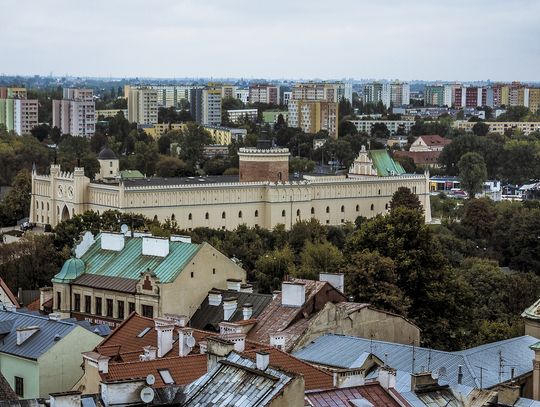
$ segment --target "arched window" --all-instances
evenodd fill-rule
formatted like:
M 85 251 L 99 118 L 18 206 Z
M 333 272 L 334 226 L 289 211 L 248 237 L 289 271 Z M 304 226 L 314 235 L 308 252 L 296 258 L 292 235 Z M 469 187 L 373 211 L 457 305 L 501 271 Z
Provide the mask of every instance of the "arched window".
M 205 219 L 208 220 L 209 218 L 209 214 L 207 211 L 205 214 Z
M 371 209 L 373 212 L 374 208 L 374 204 L 371 204 L 370 210 Z
M 359 205 L 356 205 L 356 212 L 359 212 Z
M 222 212 L 222 219 L 226 219 L 226 213 L 224 212 Z
M 326 208 L 326 213 L 329 213 L 330 211 L 330 209 L 328 205 Z
M 296 213 L 296 217 L 297 215 L 299 217 L 301 213 L 300 209 L 298 209 Z
M 171 216 L 171 220 L 174 221 L 175 221 L 175 216 L 174 212 Z M 191 213 L 189 216 L 191 217 Z
M 41 210 L 45 209 L 44 208 L 44 205 L 42 200 L 41 202 Z
M 311 214 L 315 214 L 315 210 L 313 206 L 311 209 Z
M 242 218 L 243 216 L 242 211 L 239 211 L 238 216 L 238 218 Z
M 378 195 L 381 195 L 381 189 L 378 190 Z
M 387 210 L 389 206 L 389 205 L 387 202 L 385 205 L 385 209 Z
M 255 217 L 258 217 L 259 213 L 258 214 L 258 210 L 255 210 Z
M 341 212 L 345 212 L 345 208 L 342 204 L 341 208 Z
M 285 217 L 286 216 L 286 212 L 284 209 L 282 212 L 282 217 Z
M 50 207 L 49 206 L 49 202 L 47 202 L 46 207 L 47 207 L 47 211 L 49 211 Z
M 188 220 L 192 220 L 192 215 L 193 214 L 189 213 L 188 218 Z

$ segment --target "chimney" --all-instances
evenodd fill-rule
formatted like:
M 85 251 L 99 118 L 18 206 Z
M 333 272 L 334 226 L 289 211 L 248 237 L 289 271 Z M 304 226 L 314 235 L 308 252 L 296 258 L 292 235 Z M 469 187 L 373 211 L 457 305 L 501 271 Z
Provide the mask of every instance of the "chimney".
M 319 281 L 323 282 L 327 282 L 331 284 L 331 285 L 342 293 L 344 293 L 344 274 L 342 273 L 319 273 Z
M 238 279 L 227 279 L 227 290 L 239 292 L 241 287 L 242 281 Z
M 103 402 L 104 406 L 115 406 L 135 404 L 141 405 L 140 393 L 142 389 L 146 386 L 145 379 L 135 378 L 137 379 L 113 380 L 110 381 L 106 380 L 102 380 L 100 386 L 100 395 Z
M 387 390 L 394 388 L 395 388 L 396 384 L 396 373 L 397 375 L 396 369 L 391 368 L 386 366 L 384 366 L 380 368 L 378 376 L 378 380 L 381 386 Z
M 251 284 L 241 284 L 240 288 L 240 292 L 247 293 L 253 293 L 253 285 Z
M 18 346 L 22 344 L 29 338 L 40 330 L 40 326 L 27 326 L 29 327 L 17 328 L 16 331 L 16 343 Z
M 415 373 L 411 375 L 411 391 L 416 391 L 421 390 L 428 389 L 434 386 L 438 386 L 438 381 L 432 377 L 431 372 L 424 372 L 420 373 Z
M 169 238 L 151 237 L 142 237 L 142 255 L 161 257 L 166 257 L 169 253 Z
M 274 298 L 275 300 L 280 293 L 281 295 L 281 291 L 279 290 L 274 290 L 272 293 L 273 300 Z
M 50 407 L 81 407 L 81 391 L 65 391 L 67 392 L 56 393 L 52 393 L 48 396 L 50 397 L 49 402 Z
M 97 368 L 98 372 L 108 374 L 108 365 L 111 358 L 107 356 L 104 356 L 98 353 L 92 351 L 90 352 L 83 352 L 82 355 L 85 362 L 85 367 L 88 363 L 91 367 Z
M 234 344 L 230 341 L 223 339 L 219 337 L 208 337 L 207 340 L 207 349 L 206 349 L 208 357 L 208 371 L 210 371 L 218 364 L 219 360 L 225 359 L 234 349 Z
M 256 368 L 259 370 L 263 371 L 267 369 L 268 368 L 270 355 L 267 353 L 262 351 L 258 351 L 257 353 L 256 351 Z
M 173 337 L 174 325 L 169 320 L 157 318 L 154 320 L 155 324 L 155 329 L 157 332 L 157 355 L 160 359 L 171 350 L 173 345 Z
M 164 314 L 164 318 L 172 322 L 177 326 L 180 327 L 186 327 L 189 321 L 189 317 L 185 315 L 169 314 Z
M 208 294 L 208 299 L 209 305 L 214 306 L 218 306 L 221 304 L 222 300 L 222 295 L 220 291 L 214 290 L 210 290 Z
M 462 365 L 458 365 L 458 379 L 457 377 L 458 384 L 462 385 L 463 377 Z
M 101 232 L 101 249 L 105 250 L 120 251 L 124 248 L 125 240 L 125 235 L 121 233 L 105 232 Z
M 170 241 L 173 242 L 192 243 L 191 237 L 190 236 L 178 235 L 171 235 L 170 237 Z
M 500 405 L 510 406 L 514 406 L 520 397 L 520 387 L 516 385 L 512 384 L 503 384 L 498 387 L 498 393 L 497 404 Z
M 533 368 L 533 382 L 532 380 L 533 388 L 533 400 L 540 400 L 540 342 L 538 342 L 529 347 L 534 351 Z
M 291 282 L 282 282 L 282 305 L 290 307 L 301 307 L 305 302 L 305 284 L 301 283 Z
M 232 317 L 235 312 L 237 308 L 237 298 L 235 297 L 231 297 L 224 299 L 223 304 L 224 320 L 227 321 Z
M 242 310 L 243 314 L 243 320 L 248 320 L 251 318 L 253 311 L 253 304 L 249 303 L 245 303 L 243 306 Z
M 193 336 L 193 330 L 190 328 L 180 328 L 178 330 L 179 356 L 183 357 L 189 355 L 195 345 L 195 339 Z
M 146 361 L 155 360 L 157 355 L 157 349 L 159 349 L 153 346 L 150 345 L 143 347 L 144 354 L 139 356 L 141 361 Z
M 11 303 L 4 303 L 3 305 L 6 311 L 12 312 L 16 312 L 16 308 L 17 309 L 15 305 Z

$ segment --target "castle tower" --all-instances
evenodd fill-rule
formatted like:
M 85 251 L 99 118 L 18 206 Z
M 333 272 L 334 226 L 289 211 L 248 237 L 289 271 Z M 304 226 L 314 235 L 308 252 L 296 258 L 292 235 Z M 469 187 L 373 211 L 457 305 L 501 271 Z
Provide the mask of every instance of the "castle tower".
M 104 147 L 100 152 L 97 158 L 99 162 L 100 166 L 100 172 L 96 175 L 96 179 L 108 179 L 117 177 L 119 174 L 119 161 L 115 154 L 110 148 Z
M 284 182 L 288 180 L 289 164 L 289 158 L 290 154 L 288 148 L 270 148 L 261 144 L 256 148 L 252 147 L 240 148 L 238 152 L 239 160 L 239 172 L 240 182 L 254 182 L 259 181 Z

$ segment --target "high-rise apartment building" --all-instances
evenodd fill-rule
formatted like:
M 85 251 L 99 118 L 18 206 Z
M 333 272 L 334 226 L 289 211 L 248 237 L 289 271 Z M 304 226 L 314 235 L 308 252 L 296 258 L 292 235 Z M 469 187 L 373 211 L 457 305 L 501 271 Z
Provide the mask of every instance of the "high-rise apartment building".
M 445 85 L 426 85 L 424 89 L 424 106 L 444 106 L 445 100 Z
M 352 84 L 341 82 L 305 82 L 301 83 L 297 83 L 293 88 L 291 94 L 292 99 L 301 100 L 323 100 L 331 102 L 338 102 L 342 99 L 346 99 L 352 102 Z
M 152 125 L 158 123 L 158 91 L 147 87 L 141 87 L 135 88 L 131 87 L 129 90 L 128 99 L 128 119 L 130 122 L 134 122 L 140 125 Z
M 382 102 L 384 106 L 388 107 L 393 106 L 395 107 L 409 105 L 410 103 L 410 84 L 397 81 L 396 82 L 386 83 L 380 83 L 376 82 L 365 84 L 363 87 L 363 99 L 364 103 L 375 104 Z
M 280 87 L 276 85 L 264 84 L 251 84 L 249 87 L 249 103 L 263 103 L 279 105 L 280 103 Z
M 376 104 L 382 101 L 382 93 L 383 87 L 382 83 L 375 82 L 366 84 L 363 85 L 363 102 L 366 104 Z
M 191 91 L 190 108 L 192 117 L 198 122 L 204 125 L 217 126 L 221 126 L 221 113 L 222 91 L 221 86 L 209 84 L 205 89 L 195 89 Z
M 34 127 L 38 125 L 38 101 L 26 99 L 27 95 L 25 88 L 0 88 L 0 125 L 4 125 L 7 131 L 13 131 L 19 135 L 29 134 Z
M 291 99 L 289 102 L 289 118 L 288 123 L 290 127 L 298 127 L 304 132 L 314 134 L 321 130 L 328 131 L 329 136 L 335 139 L 338 137 L 338 103 L 319 100 L 301 100 Z
M 53 127 L 58 127 L 62 134 L 69 134 L 73 136 L 79 136 L 90 137 L 95 134 L 95 126 L 96 122 L 95 111 L 95 103 L 93 99 L 93 89 L 63 88 L 63 100 L 52 100 L 52 115 Z

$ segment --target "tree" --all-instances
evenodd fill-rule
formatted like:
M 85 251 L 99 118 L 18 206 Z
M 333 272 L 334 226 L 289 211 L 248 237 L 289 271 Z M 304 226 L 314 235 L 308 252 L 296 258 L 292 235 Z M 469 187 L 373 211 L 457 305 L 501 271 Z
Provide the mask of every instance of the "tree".
M 35 137 L 41 142 L 47 138 L 48 138 L 51 128 L 48 124 L 44 123 L 43 123 L 31 129 L 31 134 Z
M 485 136 L 488 134 L 489 130 L 489 125 L 488 125 L 484 122 L 478 121 L 480 122 L 475 123 L 475 124 L 472 128 L 472 132 L 477 136 Z
M 170 152 L 171 139 L 166 133 L 159 138 L 157 142 L 158 146 L 158 150 L 160 154 L 169 154 Z
M 6 226 L 11 225 L 15 225 L 18 220 L 29 216 L 30 203 L 31 197 L 31 176 L 29 170 L 23 169 L 18 172 L 13 181 L 11 187 L 12 187 L 0 203 L 0 223 Z
M 409 188 L 405 187 L 399 187 L 395 193 L 394 193 L 390 202 L 391 211 L 399 207 L 403 207 L 423 212 L 422 206 L 416 194 L 413 194 Z
M 487 169 L 484 160 L 480 154 L 476 153 L 465 153 L 458 162 L 459 176 L 461 186 L 469 195 L 469 199 L 473 199 L 477 193 L 481 192 L 483 188 L 483 184 L 487 178 Z
M 199 124 L 194 122 L 186 123 L 186 127 L 180 131 L 180 157 L 186 161 L 196 164 L 203 160 L 204 146 L 210 144 L 211 138 L 208 132 Z
M 381 122 L 378 122 L 374 123 L 371 129 L 371 137 L 376 138 L 387 138 L 390 136 L 390 132 L 385 124 Z
M 282 249 L 276 249 L 271 251 L 260 257 L 255 264 L 255 275 L 259 283 L 259 287 L 262 292 L 270 293 L 274 290 L 280 289 L 282 281 L 284 281 L 286 275 L 294 274 L 294 258 L 292 250 L 287 245 Z
M 307 241 L 300 255 L 301 262 L 299 267 L 296 272 L 296 277 L 315 280 L 319 280 L 319 273 L 333 273 L 337 271 L 341 265 L 343 255 L 334 245 L 328 242 L 313 243 L 309 241 Z
M 338 129 L 338 133 L 339 137 L 343 137 L 347 135 L 353 135 L 353 136 L 358 134 L 358 131 L 356 127 L 353 123 L 348 120 L 342 120 L 339 124 Z
M 170 177 L 176 177 L 191 174 L 191 172 L 185 162 L 175 157 L 163 157 L 156 163 L 156 175 L 159 177 L 169 178 Z

